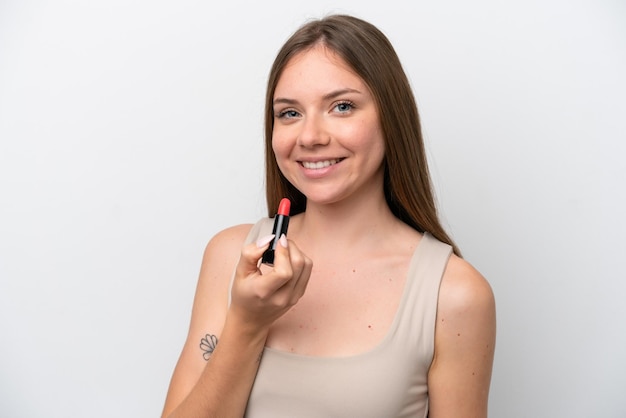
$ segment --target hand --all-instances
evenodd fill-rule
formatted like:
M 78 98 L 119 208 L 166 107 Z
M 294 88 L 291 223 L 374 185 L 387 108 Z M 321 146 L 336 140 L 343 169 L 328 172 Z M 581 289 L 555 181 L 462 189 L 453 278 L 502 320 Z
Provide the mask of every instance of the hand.
M 251 325 L 258 331 L 259 327 L 268 329 L 271 324 L 297 303 L 304 293 L 312 270 L 312 261 L 301 252 L 297 246 L 283 235 L 276 247 L 273 268 L 263 265 L 263 271 L 259 265 L 259 260 L 266 249 L 272 236 L 261 238 L 257 243 L 244 246 L 236 270 L 231 295 L 231 310 L 244 324 Z

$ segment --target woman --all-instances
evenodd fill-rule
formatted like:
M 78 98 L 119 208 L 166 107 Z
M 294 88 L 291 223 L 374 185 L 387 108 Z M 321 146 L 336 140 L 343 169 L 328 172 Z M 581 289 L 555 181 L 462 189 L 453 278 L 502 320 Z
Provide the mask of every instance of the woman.
M 265 219 L 254 225 L 239 225 L 220 232 L 207 245 L 199 279 L 188 337 L 171 381 L 163 416 L 275 417 L 485 417 L 495 342 L 495 311 L 493 295 L 486 280 L 462 258 L 438 220 L 426 162 L 417 110 L 410 86 L 391 44 L 377 28 L 358 18 L 338 15 L 305 24 L 289 39 L 278 54 L 269 77 L 266 105 L 266 182 L 269 213 L 275 215 L 280 198 L 287 197 L 293 202 L 288 237 L 281 236 L 272 267 L 259 262 L 271 239 L 272 219 Z

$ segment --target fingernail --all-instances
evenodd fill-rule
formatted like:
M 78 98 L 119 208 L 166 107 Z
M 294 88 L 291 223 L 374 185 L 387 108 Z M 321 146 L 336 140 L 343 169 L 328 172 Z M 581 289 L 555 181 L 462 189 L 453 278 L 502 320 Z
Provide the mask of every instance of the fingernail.
M 288 246 L 288 241 L 285 234 L 282 234 L 279 240 L 280 245 L 285 248 L 289 247 Z
M 264 247 L 275 238 L 275 234 L 271 234 L 266 236 L 265 236 L 258 239 L 256 243 L 257 247 L 260 248 Z

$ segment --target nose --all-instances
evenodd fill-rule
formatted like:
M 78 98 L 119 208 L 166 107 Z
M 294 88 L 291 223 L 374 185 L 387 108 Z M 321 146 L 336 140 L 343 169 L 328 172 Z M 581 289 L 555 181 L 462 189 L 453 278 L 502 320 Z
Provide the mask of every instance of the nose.
M 327 145 L 330 141 L 330 136 L 326 129 L 323 116 L 313 115 L 309 114 L 302 120 L 301 127 L 297 140 L 297 144 L 302 147 L 309 148 L 322 145 Z

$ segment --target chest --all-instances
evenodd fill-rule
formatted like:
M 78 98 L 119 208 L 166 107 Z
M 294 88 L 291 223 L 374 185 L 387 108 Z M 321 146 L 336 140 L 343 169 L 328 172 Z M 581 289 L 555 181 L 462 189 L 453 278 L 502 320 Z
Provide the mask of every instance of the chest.
M 346 356 L 360 354 L 373 348 L 383 340 L 395 317 L 405 287 L 409 258 L 405 256 L 387 257 L 384 261 L 374 260 L 359 263 L 339 262 L 322 264 L 314 266 L 305 294 L 296 305 L 273 325 L 267 341 L 267 346 L 282 351 L 312 356 Z

